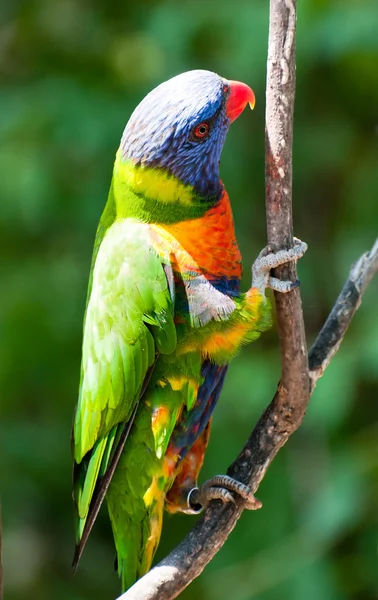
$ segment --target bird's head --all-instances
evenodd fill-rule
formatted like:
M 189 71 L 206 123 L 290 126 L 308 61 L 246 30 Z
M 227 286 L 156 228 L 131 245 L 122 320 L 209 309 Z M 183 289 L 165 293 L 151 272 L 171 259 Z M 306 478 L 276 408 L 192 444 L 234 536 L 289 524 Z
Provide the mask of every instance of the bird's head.
M 179 75 L 161 84 L 147 95 L 134 111 L 124 131 L 120 147 L 121 160 L 138 167 L 163 171 L 183 184 L 192 188 L 197 196 L 208 200 L 217 198 L 221 191 L 221 183 L 219 177 L 219 162 L 222 149 L 230 123 L 240 115 L 248 103 L 254 108 L 255 98 L 253 92 L 247 85 L 239 82 L 229 81 L 212 72 L 201 70 L 193 70 Z

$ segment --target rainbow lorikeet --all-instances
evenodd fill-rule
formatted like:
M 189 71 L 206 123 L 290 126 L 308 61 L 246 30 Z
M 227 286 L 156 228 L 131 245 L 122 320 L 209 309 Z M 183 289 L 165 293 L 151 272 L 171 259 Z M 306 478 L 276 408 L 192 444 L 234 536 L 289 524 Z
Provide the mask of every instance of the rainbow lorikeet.
M 254 264 L 252 287 L 247 293 L 240 293 L 241 257 L 235 237 L 233 219 L 228 196 L 219 177 L 219 159 L 230 123 L 238 117 L 248 103 L 254 107 L 254 94 L 246 84 L 226 80 L 212 72 L 197 70 L 181 74 L 163 83 L 146 96 L 133 113 L 125 129 L 116 158 L 108 200 L 97 230 L 85 316 L 80 391 L 73 424 L 74 496 L 77 524 L 76 566 L 105 495 L 116 545 L 118 570 L 125 590 L 149 569 L 160 538 L 164 507 L 169 511 L 196 512 L 212 498 L 234 501 L 233 491 L 242 495 L 251 509 L 257 504 L 249 488 L 225 476 L 217 476 L 198 489 L 197 482 L 209 436 L 211 415 L 219 397 L 230 360 L 244 344 L 256 339 L 270 324 L 270 306 L 265 297 L 265 286 L 288 292 L 295 284 L 270 279 L 269 269 L 301 256 L 306 246 L 298 241 L 292 249 L 275 254 L 263 252 Z

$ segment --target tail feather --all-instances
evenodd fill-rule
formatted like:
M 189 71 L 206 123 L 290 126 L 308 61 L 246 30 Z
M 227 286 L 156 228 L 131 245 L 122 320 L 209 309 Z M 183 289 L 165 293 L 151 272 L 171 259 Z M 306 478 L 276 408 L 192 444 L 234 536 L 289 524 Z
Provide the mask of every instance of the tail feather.
M 117 554 L 115 566 L 121 579 L 123 592 L 129 588 L 150 569 L 156 549 L 159 543 L 162 528 L 164 501 L 164 492 L 161 491 L 155 501 L 153 507 L 144 507 L 144 516 L 142 521 L 135 520 L 126 508 L 124 513 L 119 504 L 114 509 L 111 495 L 107 495 L 107 500 L 113 531 Z
M 77 538 L 72 564 L 73 572 L 75 573 L 85 546 L 100 509 L 130 433 L 137 413 L 140 401 L 144 394 L 149 382 L 159 355 L 157 352 L 154 362 L 147 371 L 138 400 L 128 422 L 114 427 L 108 435 L 98 442 L 100 450 L 95 446 L 87 460 L 84 458 L 81 464 L 74 463 L 73 475 L 74 487 L 74 499 L 76 503 L 78 515 Z M 86 494 L 88 510 L 84 510 L 84 505 L 80 506 L 83 490 L 90 492 Z M 91 481 L 87 482 L 87 474 L 91 475 Z
M 122 589 L 127 590 L 138 579 L 148 571 L 151 565 L 160 537 L 162 526 L 165 491 L 167 481 L 163 474 L 162 461 L 158 459 L 154 450 L 154 438 L 151 426 L 152 408 L 146 404 L 140 410 L 134 424 L 127 453 L 122 454 L 108 490 L 106 498 L 117 554 L 117 569 L 122 581 Z
M 87 515 L 84 517 L 79 517 L 77 534 L 78 540 L 76 544 L 72 564 L 73 572 L 75 573 L 84 548 L 96 519 L 107 491 L 117 465 L 136 415 L 138 404 L 136 405 L 129 421 L 121 427 L 121 432 L 118 443 L 112 455 L 112 448 L 108 445 L 103 446 L 101 454 L 97 459 L 99 463 L 98 465 L 97 472 L 105 470 L 103 460 L 106 453 L 110 459 L 110 463 L 108 468 L 103 476 L 98 478 L 95 486 Z M 117 432 L 115 436 L 111 436 L 111 444 L 117 436 Z

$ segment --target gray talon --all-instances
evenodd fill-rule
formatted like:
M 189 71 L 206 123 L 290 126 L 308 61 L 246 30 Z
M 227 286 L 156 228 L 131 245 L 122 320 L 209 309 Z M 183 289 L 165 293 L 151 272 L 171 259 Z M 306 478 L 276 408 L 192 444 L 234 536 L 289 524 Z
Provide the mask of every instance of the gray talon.
M 274 277 L 269 277 L 268 284 L 266 287 L 268 287 L 273 290 L 276 291 L 283 293 L 287 293 L 293 289 L 293 284 L 291 281 L 287 280 L 281 280 Z
M 293 260 L 297 260 L 303 256 L 307 249 L 307 244 L 294 237 L 294 246 L 288 250 L 282 250 L 272 251 L 273 246 L 269 245 L 260 252 L 252 267 L 252 287 L 259 289 L 262 295 L 265 295 L 265 289 L 269 287 L 274 290 L 282 293 L 286 293 L 299 286 L 299 279 L 295 282 L 287 281 L 282 281 L 276 278 L 270 276 L 270 270 Z
M 196 487 L 190 490 L 188 494 L 187 499 L 188 513 L 193 514 L 198 514 L 202 512 L 204 508 L 204 504 L 203 506 L 198 500 L 199 489 L 200 488 Z

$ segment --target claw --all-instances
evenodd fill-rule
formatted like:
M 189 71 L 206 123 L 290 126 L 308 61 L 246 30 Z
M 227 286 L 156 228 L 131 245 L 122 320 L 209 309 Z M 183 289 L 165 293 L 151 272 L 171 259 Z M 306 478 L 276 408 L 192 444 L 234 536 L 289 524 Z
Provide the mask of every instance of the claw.
M 269 277 L 268 286 L 271 289 L 282 293 L 286 293 L 300 286 L 300 280 L 298 279 L 294 282 L 287 280 L 281 280 L 274 277 Z
M 232 492 L 236 493 L 239 497 L 245 501 L 245 508 L 249 510 L 255 510 L 261 508 L 262 504 L 253 494 L 249 487 L 238 481 L 226 475 L 218 475 L 207 481 L 199 488 L 194 488 L 189 492 L 187 500 L 189 509 L 194 512 L 199 513 L 212 500 L 221 500 L 224 502 L 236 502 L 235 498 Z
M 291 284 L 291 289 L 294 289 L 300 286 L 300 281 L 298 278 L 296 281 Z
M 187 498 L 188 513 L 193 514 L 198 514 L 202 512 L 204 508 L 204 505 L 198 502 L 199 488 L 197 487 L 193 487 L 189 492 Z
M 259 289 L 262 295 L 265 295 L 265 289 L 269 287 L 274 290 L 282 293 L 286 293 L 299 286 L 299 280 L 294 282 L 288 281 L 282 281 L 276 278 L 270 276 L 270 270 L 293 260 L 297 260 L 303 256 L 307 249 L 307 244 L 294 237 L 294 246 L 288 250 L 273 250 L 273 245 L 266 246 L 259 254 L 252 267 L 252 287 Z

